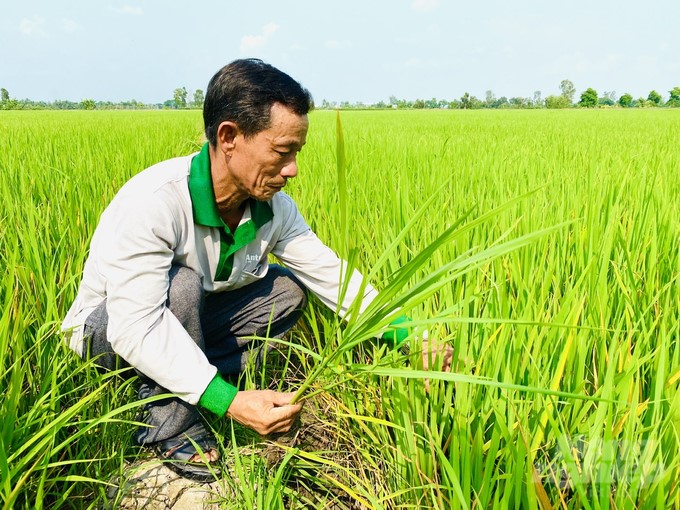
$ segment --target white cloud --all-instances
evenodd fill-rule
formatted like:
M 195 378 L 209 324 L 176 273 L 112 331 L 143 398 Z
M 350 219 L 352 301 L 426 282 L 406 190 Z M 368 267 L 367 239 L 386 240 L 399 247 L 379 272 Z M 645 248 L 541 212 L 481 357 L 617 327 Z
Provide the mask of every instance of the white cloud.
M 274 23 L 268 23 L 267 25 L 263 26 L 260 34 L 256 35 L 246 35 L 241 38 L 240 52 L 247 54 L 264 47 L 278 30 L 280 26 Z
M 350 41 L 346 40 L 341 41 L 335 40 L 329 40 L 325 41 L 324 46 L 328 49 L 334 49 L 332 50 L 350 48 L 352 45 Z
M 44 17 L 34 16 L 30 19 L 26 18 L 22 19 L 20 23 L 19 28 L 22 34 L 29 36 L 44 37 L 48 35 L 46 28 L 46 21 Z
M 69 19 L 63 18 L 61 21 L 61 30 L 67 33 L 72 33 L 77 31 L 81 29 L 82 27 L 76 21 Z
M 262 35 L 252 36 L 254 35 L 247 35 L 242 37 L 240 47 L 240 53 L 249 53 L 253 51 L 261 48 L 265 46 L 267 42 L 267 38 Z
M 122 5 L 124 6 L 118 7 L 112 7 L 113 11 L 119 14 L 140 16 L 143 15 L 143 10 L 141 7 L 131 6 L 127 4 Z
M 268 37 L 274 34 L 280 28 L 278 24 L 274 23 L 269 23 L 263 27 L 263 36 Z
M 413 0 L 411 4 L 411 9 L 418 11 L 430 11 L 435 9 L 439 5 L 439 0 Z

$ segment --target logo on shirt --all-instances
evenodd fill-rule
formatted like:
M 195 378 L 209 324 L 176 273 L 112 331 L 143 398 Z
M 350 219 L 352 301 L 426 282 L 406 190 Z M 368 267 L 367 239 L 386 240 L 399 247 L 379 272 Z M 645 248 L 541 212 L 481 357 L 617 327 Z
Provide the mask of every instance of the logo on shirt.
M 247 254 L 245 260 L 246 264 L 258 263 L 260 258 L 259 255 L 253 255 Z

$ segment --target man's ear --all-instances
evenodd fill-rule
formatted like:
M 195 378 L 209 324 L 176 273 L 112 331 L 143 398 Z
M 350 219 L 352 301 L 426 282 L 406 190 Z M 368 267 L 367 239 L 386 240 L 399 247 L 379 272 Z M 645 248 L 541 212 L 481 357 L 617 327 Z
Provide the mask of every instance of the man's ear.
M 234 150 L 236 139 L 240 132 L 237 124 L 231 121 L 224 121 L 218 126 L 216 139 L 217 145 L 216 149 L 221 152 L 228 155 Z

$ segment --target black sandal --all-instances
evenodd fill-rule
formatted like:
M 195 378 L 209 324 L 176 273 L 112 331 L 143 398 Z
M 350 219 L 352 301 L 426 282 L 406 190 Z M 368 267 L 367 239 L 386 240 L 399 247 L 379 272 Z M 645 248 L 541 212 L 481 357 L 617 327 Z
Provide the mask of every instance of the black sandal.
M 154 443 L 153 448 L 158 457 L 171 469 L 182 477 L 200 482 L 212 482 L 221 477 L 221 470 L 215 463 L 190 461 L 192 457 L 198 453 L 207 453 L 213 450 L 217 450 L 218 445 L 214 437 L 201 426 L 202 431 L 191 435 L 187 435 L 194 431 L 190 430 L 175 437 Z

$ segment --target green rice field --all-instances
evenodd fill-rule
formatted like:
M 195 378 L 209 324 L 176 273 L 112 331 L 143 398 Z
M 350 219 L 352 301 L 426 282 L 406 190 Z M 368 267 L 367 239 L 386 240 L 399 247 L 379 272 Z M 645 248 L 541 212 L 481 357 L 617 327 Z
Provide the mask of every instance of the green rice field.
M 298 390 L 306 402 L 300 442 L 287 445 L 272 438 L 263 439 L 226 419 L 209 418 L 224 448 L 223 508 L 530 509 L 680 508 L 680 111 L 651 109 L 495 111 L 346 111 L 311 112 L 308 142 L 299 158 L 299 175 L 286 189 L 320 238 L 368 276 L 382 294 L 366 312 L 342 324 L 316 300 L 262 370 L 249 370 L 245 384 Z M 0 458 L 0 508 L 103 508 L 112 480 L 147 454 L 131 444 L 136 411 L 134 383 L 84 364 L 63 343 L 58 327 L 77 291 L 90 237 L 106 204 L 129 177 L 158 161 L 198 150 L 203 141 L 200 111 L 1 112 L 0 117 Z M 416 335 L 425 327 L 431 337 L 454 346 L 454 371 L 423 373 Z M 391 350 L 370 340 L 403 312 L 414 320 L 410 352 Z

